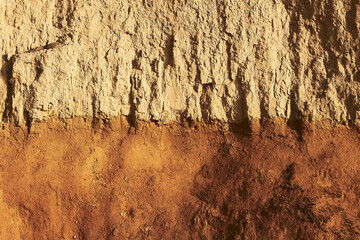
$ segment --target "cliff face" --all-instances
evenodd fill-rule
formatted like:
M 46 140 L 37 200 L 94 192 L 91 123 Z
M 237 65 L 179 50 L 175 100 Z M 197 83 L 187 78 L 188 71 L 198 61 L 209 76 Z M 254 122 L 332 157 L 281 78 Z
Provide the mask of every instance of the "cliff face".
M 311 1 L 264 0 L 234 1 L 209 0 L 205 1 L 130 1 L 94 0 L 86 1 L 44 0 L 40 1 L 1 1 L 0 6 L 0 51 L 2 56 L 1 75 L 0 111 L 3 115 L 3 120 L 14 119 L 19 123 L 30 123 L 34 120 L 41 120 L 48 116 L 67 118 L 75 116 L 99 116 L 106 117 L 126 115 L 134 119 L 168 122 L 184 118 L 206 121 L 212 119 L 235 123 L 246 120 L 271 118 L 300 119 L 304 117 L 316 120 L 328 119 L 336 122 L 353 121 L 359 117 L 358 95 L 360 90 L 358 1 L 319 0 Z
M 0 0 L 0 208 L 0 239 L 273 239 L 359 239 L 360 233 L 360 120 L 360 46 L 360 0 L 49 0 Z

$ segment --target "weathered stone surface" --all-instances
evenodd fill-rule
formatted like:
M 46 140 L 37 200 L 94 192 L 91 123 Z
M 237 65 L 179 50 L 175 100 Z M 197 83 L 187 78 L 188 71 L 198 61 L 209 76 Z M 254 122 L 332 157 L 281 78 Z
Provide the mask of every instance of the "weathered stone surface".
M 167 122 L 185 118 L 204 120 L 214 119 L 229 122 L 241 122 L 247 119 L 273 118 L 298 119 L 304 117 L 311 119 L 328 119 L 339 122 L 359 119 L 358 97 L 360 93 L 359 54 L 359 18 L 357 1 L 341 0 L 314 1 L 262 0 L 250 0 L 162 1 L 66 0 L 16 1 L 0 1 L 0 52 L 2 56 L 0 90 L 0 112 L 5 120 L 13 118 L 20 124 L 53 115 L 65 118 L 76 116 L 109 116 L 127 115 L 137 119 Z

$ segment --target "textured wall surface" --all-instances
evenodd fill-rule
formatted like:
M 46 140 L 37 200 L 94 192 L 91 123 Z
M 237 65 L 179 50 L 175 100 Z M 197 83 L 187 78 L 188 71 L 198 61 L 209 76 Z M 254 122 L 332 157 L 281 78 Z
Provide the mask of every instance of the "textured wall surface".
M 338 122 L 358 119 L 360 112 L 358 97 L 360 93 L 359 48 L 359 3 L 354 0 L 223 0 L 189 1 L 171 0 L 166 1 L 144 0 L 127 1 L 103 0 L 10 0 L 0 2 L 0 52 L 1 56 L 0 111 L 3 121 L 13 119 L 19 123 L 30 123 L 35 119 L 41 120 L 48 116 L 67 118 L 75 116 L 100 116 L 105 117 L 125 115 L 139 119 L 166 122 L 187 118 L 206 121 L 210 119 L 236 123 L 249 119 L 274 118 L 297 119 L 305 117 L 316 120 L 328 119 Z
M 360 63 L 360 0 L 44 0 L 0 0 L 0 239 L 131 239 L 174 239 L 178 240 L 229 239 L 360 239 Z

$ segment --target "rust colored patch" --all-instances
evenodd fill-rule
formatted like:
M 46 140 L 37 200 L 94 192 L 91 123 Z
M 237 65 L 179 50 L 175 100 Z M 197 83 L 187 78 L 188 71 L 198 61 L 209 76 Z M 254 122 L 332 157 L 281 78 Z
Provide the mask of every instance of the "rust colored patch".
M 359 133 L 356 128 L 330 127 L 325 123 L 305 124 L 300 136 L 280 121 L 254 125 L 252 134 L 224 131 L 224 126 L 195 123 L 189 128 L 174 124 L 161 126 L 151 123 L 139 124 L 136 131 L 131 130 L 128 123 L 120 119 L 114 119 L 103 124 L 101 129 L 93 129 L 89 119 L 80 118 L 66 121 L 51 120 L 33 125 L 30 134 L 17 128 L 1 132 L 0 169 L 1 184 L 0 189 L 0 239 L 255 239 L 359 239 L 359 188 L 360 152 Z

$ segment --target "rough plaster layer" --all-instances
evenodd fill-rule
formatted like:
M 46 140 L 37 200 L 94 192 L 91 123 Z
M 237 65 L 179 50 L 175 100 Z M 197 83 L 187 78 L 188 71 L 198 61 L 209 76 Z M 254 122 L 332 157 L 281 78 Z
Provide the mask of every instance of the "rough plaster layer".
M 97 0 L 57 0 L 25 1 L 0 1 L 0 52 L 1 56 L 0 111 L 4 120 L 14 119 L 19 123 L 28 123 L 35 119 L 41 120 L 50 115 L 65 118 L 76 116 L 99 116 L 106 117 L 124 115 L 143 120 L 171 121 L 183 118 L 206 121 L 212 119 L 235 123 L 250 119 L 274 118 L 297 119 L 304 117 L 311 119 L 328 119 L 338 122 L 359 119 L 360 74 L 359 69 L 359 5 L 357 0 L 296 0 L 239 0 L 173 1 L 137 0 L 133 1 Z

